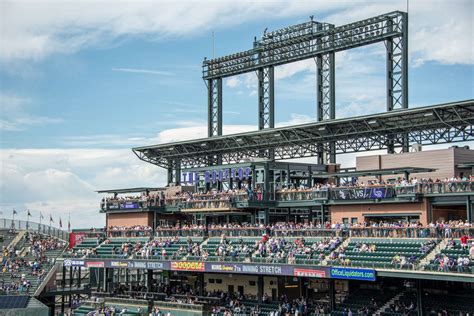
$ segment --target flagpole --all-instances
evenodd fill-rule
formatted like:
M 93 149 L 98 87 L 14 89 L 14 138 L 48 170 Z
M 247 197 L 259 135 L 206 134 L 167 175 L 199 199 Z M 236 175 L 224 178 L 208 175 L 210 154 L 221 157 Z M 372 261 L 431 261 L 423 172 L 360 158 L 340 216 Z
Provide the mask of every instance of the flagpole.
M 29 215 L 30 217 L 29 209 L 27 209 L 27 215 L 26 228 L 27 232 L 29 229 Z

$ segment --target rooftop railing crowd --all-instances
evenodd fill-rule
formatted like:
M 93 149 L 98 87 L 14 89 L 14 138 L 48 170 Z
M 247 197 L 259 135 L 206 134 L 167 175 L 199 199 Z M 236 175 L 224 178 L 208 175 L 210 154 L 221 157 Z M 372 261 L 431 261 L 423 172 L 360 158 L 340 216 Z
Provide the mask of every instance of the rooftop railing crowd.
M 372 199 L 378 196 L 374 194 L 362 194 L 359 190 L 377 189 L 390 198 L 407 195 L 420 194 L 437 194 L 474 192 L 474 176 L 470 175 L 469 177 L 454 177 L 442 179 L 423 178 L 419 179 L 415 177 L 408 180 L 403 178 L 392 181 L 376 180 L 366 182 L 350 182 L 341 184 L 319 183 L 311 187 L 300 185 L 299 187 L 289 184 L 282 188 L 276 188 L 274 198 L 269 194 L 270 198 L 279 201 L 289 201 L 339 199 Z M 236 189 L 219 191 L 215 189 L 205 192 L 198 192 L 194 193 L 189 191 L 180 192 L 173 196 L 165 197 L 163 192 L 157 194 L 121 197 L 114 196 L 101 199 L 101 210 L 127 210 L 139 208 L 158 207 L 179 207 L 183 209 L 214 209 L 231 208 L 236 202 L 263 201 L 267 193 L 259 187 L 251 189 Z M 349 193 L 353 191 L 353 198 Z

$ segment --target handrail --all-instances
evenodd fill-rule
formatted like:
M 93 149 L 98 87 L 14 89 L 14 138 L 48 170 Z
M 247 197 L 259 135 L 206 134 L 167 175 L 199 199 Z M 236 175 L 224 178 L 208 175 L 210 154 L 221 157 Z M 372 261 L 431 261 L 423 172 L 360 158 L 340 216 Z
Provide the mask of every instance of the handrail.
M 19 220 L 15 219 L 15 220 L 4 218 L 0 218 L 0 229 L 10 229 L 14 228 L 16 230 L 25 230 L 55 237 L 67 242 L 69 241 L 69 232 L 62 230 L 52 226 L 47 225 L 29 221 Z

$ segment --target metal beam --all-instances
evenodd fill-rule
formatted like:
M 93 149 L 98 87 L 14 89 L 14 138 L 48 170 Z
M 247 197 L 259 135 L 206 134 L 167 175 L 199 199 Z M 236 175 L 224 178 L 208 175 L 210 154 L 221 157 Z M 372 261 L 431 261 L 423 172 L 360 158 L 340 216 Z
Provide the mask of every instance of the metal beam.
M 276 159 L 284 159 L 308 157 L 316 157 L 321 150 L 339 153 L 346 153 L 386 149 L 393 144 L 394 148 L 401 148 L 406 138 L 411 142 L 427 145 L 457 142 L 474 140 L 474 100 L 470 100 L 428 107 L 393 111 L 380 114 L 344 119 L 339 119 L 306 124 L 297 126 L 268 129 L 259 131 L 230 135 L 152 146 L 133 148 L 134 153 L 142 160 L 168 168 L 169 162 L 180 158 L 182 168 L 209 166 L 208 156 L 221 157 L 222 163 L 236 163 L 249 158 L 265 157 L 269 159 L 270 153 L 274 153 Z M 327 147 L 333 142 L 336 150 Z
M 312 21 L 292 26 L 272 32 L 264 34 L 261 40 L 255 42 L 253 49 L 222 57 L 203 61 L 203 79 L 211 79 L 222 78 L 254 71 L 264 67 L 280 65 L 323 55 L 375 43 L 396 37 L 404 36 L 403 30 L 405 21 L 402 16 L 406 13 L 396 11 L 343 25 L 330 29 L 330 24 Z M 392 26 L 388 28 L 387 21 L 392 21 Z

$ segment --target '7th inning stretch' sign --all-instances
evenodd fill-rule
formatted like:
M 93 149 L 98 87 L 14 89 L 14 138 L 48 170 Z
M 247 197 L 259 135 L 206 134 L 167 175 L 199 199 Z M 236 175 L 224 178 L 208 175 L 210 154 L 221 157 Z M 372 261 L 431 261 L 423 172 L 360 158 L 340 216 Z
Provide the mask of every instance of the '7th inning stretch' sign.
M 248 168 L 233 168 L 214 170 L 210 170 L 204 171 L 203 175 L 205 183 L 214 183 L 231 180 L 229 179 L 237 180 L 250 179 L 252 172 L 251 168 L 247 167 Z M 181 176 L 181 183 L 186 184 L 193 184 L 198 182 L 201 178 L 201 174 L 198 172 L 183 172 Z

